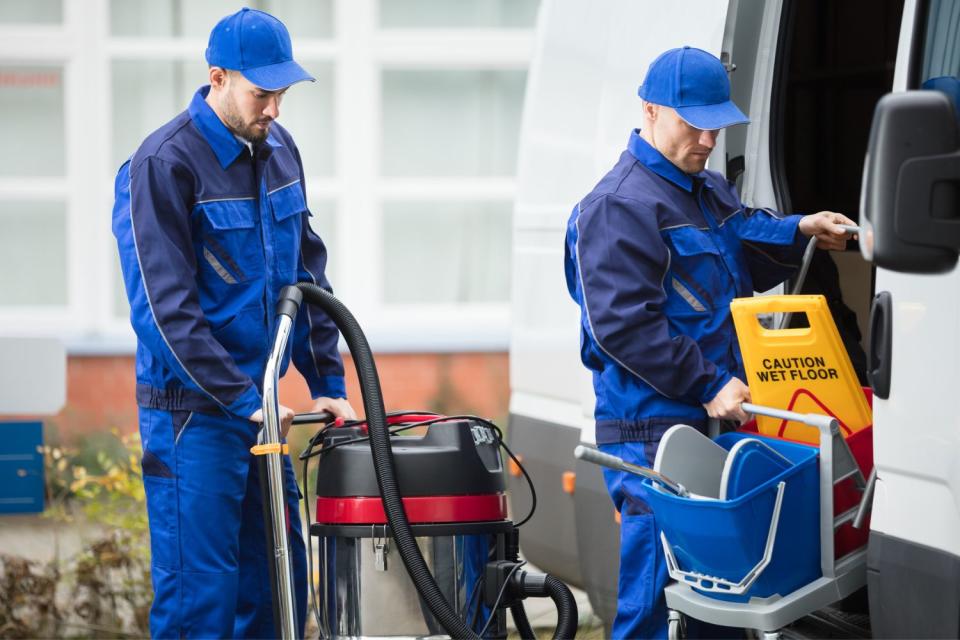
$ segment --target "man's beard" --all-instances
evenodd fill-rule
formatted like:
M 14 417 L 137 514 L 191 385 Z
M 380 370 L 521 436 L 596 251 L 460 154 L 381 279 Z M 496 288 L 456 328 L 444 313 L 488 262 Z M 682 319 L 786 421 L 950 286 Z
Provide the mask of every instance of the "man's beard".
M 258 129 L 253 126 L 257 123 L 247 124 L 239 113 L 232 96 L 228 93 L 224 98 L 222 104 L 222 109 L 224 120 L 233 133 L 250 142 L 256 144 L 263 142 L 266 138 L 269 132 L 269 126 L 263 129 Z

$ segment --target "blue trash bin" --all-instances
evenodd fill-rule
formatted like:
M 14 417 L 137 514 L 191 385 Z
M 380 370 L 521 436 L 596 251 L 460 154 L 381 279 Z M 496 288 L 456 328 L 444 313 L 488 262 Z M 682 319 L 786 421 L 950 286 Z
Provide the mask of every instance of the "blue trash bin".
M 659 490 L 645 479 L 646 499 L 667 539 L 680 570 L 738 583 L 763 559 L 780 483 L 785 483 L 771 560 L 748 589 L 740 595 L 731 592 L 720 583 L 689 581 L 691 586 L 700 593 L 720 600 L 745 602 L 754 597 L 784 596 L 820 577 L 819 503 L 818 452 L 816 447 L 743 433 L 726 433 L 717 438 L 716 442 L 728 450 L 738 441 L 745 438 L 759 439 L 790 460 L 794 465 L 730 500 L 712 500 L 681 497 Z M 707 592 L 697 586 L 714 587 Z M 683 478 L 672 478 L 682 484 Z

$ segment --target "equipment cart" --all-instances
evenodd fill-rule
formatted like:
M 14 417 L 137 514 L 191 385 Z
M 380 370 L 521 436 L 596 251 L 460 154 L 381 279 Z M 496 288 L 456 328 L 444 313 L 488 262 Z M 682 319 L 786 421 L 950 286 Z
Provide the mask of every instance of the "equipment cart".
M 722 599 L 716 596 L 744 594 L 762 574 L 774 556 L 779 510 L 772 515 L 763 557 L 737 584 L 679 567 L 665 532 L 661 537 L 671 577 L 678 581 L 665 589 L 669 618 L 669 638 L 682 638 L 683 615 L 712 624 L 759 630 L 765 640 L 779 639 L 782 628 L 807 615 L 847 597 L 866 583 L 866 547 L 855 549 L 840 558 L 835 557 L 835 532 L 847 522 L 853 522 L 854 527 L 861 527 L 870 500 L 862 472 L 841 433 L 836 419 L 816 414 L 801 414 L 747 404 L 743 404 L 744 410 L 751 413 L 798 422 L 817 428 L 820 433 L 819 456 L 819 519 L 820 577 L 789 593 L 739 602 Z M 850 478 L 864 495 L 858 506 L 836 516 L 834 506 L 834 487 Z
M 576 457 L 646 477 L 647 499 L 657 516 L 669 575 L 676 581 L 665 589 L 670 639 L 684 638 L 685 616 L 711 624 L 757 630 L 765 640 L 780 639 L 782 628 L 848 596 L 866 584 L 866 547 L 840 543 L 841 557 L 837 557 L 837 531 L 849 523 L 858 529 L 863 523 L 871 499 L 864 475 L 835 418 L 816 414 L 803 414 L 744 403 L 743 409 L 749 413 L 802 423 L 819 429 L 819 447 L 740 432 L 719 435 L 715 441 L 728 450 L 746 449 L 744 440 L 761 440 L 759 453 L 790 460 L 791 466 L 753 489 L 747 481 L 742 494 L 730 500 L 704 489 L 704 458 L 702 452 L 676 447 L 669 459 L 659 456 L 655 471 L 636 466 L 593 449 L 578 447 Z M 837 515 L 834 498 L 854 491 L 861 498 L 852 507 Z M 709 439 L 693 434 L 709 445 Z M 678 443 L 691 439 L 678 436 Z M 736 482 L 730 482 L 732 496 Z

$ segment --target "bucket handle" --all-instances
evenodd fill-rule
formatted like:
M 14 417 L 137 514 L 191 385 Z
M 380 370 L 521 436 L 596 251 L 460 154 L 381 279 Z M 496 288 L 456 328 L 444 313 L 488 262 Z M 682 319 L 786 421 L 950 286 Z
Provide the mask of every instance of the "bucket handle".
M 702 591 L 735 595 L 741 595 L 749 589 L 765 569 L 771 560 L 780 516 L 786 481 L 780 481 L 777 487 L 777 494 L 768 532 L 764 553 L 759 563 L 749 570 L 743 578 L 736 582 L 693 571 L 688 571 L 680 569 L 665 533 L 661 530 L 661 540 L 670 576 L 675 580 L 682 583 L 689 584 Z

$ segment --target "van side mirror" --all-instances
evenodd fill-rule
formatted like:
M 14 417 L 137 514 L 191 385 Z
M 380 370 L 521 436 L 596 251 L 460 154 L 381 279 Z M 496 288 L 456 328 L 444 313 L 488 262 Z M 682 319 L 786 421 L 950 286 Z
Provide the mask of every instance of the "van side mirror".
M 862 222 L 861 247 L 864 258 L 885 269 L 910 273 L 942 273 L 956 266 L 960 249 L 960 133 L 952 104 L 947 96 L 937 91 L 909 91 L 885 95 L 876 105 L 864 170 L 861 198 L 861 218 Z

